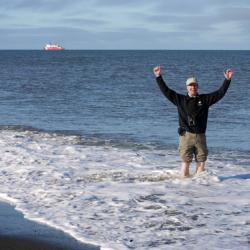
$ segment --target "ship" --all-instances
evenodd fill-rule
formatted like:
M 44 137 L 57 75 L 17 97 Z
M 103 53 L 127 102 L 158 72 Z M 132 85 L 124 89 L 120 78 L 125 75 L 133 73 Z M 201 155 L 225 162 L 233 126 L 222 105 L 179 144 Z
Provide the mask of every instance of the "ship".
M 46 44 L 44 48 L 44 50 L 64 50 L 64 48 L 57 44 L 53 44 L 49 43 L 51 44 Z

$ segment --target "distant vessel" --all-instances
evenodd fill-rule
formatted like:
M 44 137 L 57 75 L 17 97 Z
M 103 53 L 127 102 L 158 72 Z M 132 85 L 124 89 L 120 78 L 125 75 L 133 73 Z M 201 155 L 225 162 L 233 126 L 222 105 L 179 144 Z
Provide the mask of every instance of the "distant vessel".
M 44 48 L 44 50 L 64 50 L 64 48 L 57 44 L 46 44 Z

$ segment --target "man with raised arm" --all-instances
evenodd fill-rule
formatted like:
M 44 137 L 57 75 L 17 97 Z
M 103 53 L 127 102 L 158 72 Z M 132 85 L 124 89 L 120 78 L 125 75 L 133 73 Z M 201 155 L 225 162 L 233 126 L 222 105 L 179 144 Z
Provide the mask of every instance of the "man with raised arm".
M 162 92 L 168 99 L 172 103 L 177 106 L 179 118 L 179 127 L 178 131 L 179 135 L 179 151 L 182 163 L 181 166 L 181 177 L 189 177 L 189 168 L 194 156 L 196 163 L 196 174 L 200 173 L 205 170 L 205 163 L 208 153 L 205 134 L 207 126 L 208 113 L 209 107 L 219 101 L 225 94 L 229 86 L 233 75 L 233 71 L 229 69 L 224 72 L 224 81 L 222 85 L 218 90 L 211 93 L 198 95 L 198 83 L 195 77 L 188 78 L 186 82 L 187 94 L 185 95 L 177 93 L 168 87 L 164 81 L 161 74 L 161 68 L 157 65 L 153 70 L 157 82 Z

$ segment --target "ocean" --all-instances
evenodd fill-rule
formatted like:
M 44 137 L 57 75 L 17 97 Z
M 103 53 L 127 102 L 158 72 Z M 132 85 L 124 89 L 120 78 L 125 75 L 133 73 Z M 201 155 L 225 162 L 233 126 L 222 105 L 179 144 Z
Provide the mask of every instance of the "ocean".
M 250 149 L 249 145 L 250 115 L 250 51 L 114 51 L 91 50 L 67 51 L 21 51 L 0 51 L 0 199 L 11 203 L 28 218 L 61 229 L 81 241 L 100 245 L 104 249 L 198 249 L 250 249 L 250 202 L 249 198 L 250 176 Z M 199 84 L 199 93 L 207 93 L 218 89 L 224 81 L 223 71 L 228 68 L 233 68 L 234 74 L 229 90 L 221 101 L 210 108 L 207 132 L 209 154 L 205 172 L 200 175 L 185 179 L 179 178 L 180 160 L 178 154 L 178 119 L 176 107 L 163 96 L 156 83 L 152 70 L 157 65 L 161 66 L 163 76 L 169 87 L 181 93 L 185 93 L 185 80 L 191 76 L 197 76 Z M 193 174 L 195 167 L 194 162 L 190 167 Z

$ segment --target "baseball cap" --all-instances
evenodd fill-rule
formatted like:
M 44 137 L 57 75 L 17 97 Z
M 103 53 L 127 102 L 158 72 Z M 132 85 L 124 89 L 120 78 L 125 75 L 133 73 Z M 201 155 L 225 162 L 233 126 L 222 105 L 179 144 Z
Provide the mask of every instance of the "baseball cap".
M 193 83 L 194 84 L 198 84 L 197 79 L 195 77 L 191 77 L 187 79 L 186 82 L 186 86 L 187 86 Z

